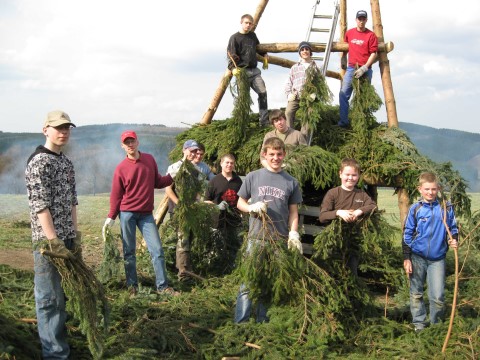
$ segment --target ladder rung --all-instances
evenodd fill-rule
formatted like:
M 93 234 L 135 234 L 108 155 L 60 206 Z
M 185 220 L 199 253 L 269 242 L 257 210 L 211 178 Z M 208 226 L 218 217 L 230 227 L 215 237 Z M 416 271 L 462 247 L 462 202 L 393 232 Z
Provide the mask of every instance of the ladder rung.
M 314 32 L 319 32 L 326 33 L 330 32 L 330 29 L 326 28 L 311 28 L 311 31 Z
M 314 15 L 314 18 L 317 19 L 331 19 L 334 17 L 331 15 Z

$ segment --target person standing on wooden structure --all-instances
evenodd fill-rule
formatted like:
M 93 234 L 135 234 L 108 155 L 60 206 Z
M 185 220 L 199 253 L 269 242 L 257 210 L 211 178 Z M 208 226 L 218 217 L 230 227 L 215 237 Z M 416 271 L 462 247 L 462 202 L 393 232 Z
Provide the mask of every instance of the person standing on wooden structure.
M 256 35 L 252 30 L 254 21 L 253 17 L 249 14 L 246 14 L 241 17 L 241 27 L 240 31 L 232 35 L 229 40 L 227 48 L 227 55 L 229 60 L 228 67 L 231 70 L 235 68 L 243 68 L 247 73 L 250 86 L 258 95 L 259 114 L 259 121 L 261 126 L 268 126 L 268 113 L 267 92 L 264 80 L 261 76 L 261 72 L 257 65 L 257 51 L 256 47 L 260 43 Z M 268 59 L 267 53 L 258 53 L 263 57 Z
M 348 53 L 348 66 L 342 62 L 342 68 L 346 69 L 343 79 L 339 95 L 340 113 L 340 120 L 338 125 L 345 128 L 349 126 L 349 101 L 353 91 L 352 81 L 354 77 L 358 79 L 365 75 L 367 76 L 369 82 L 371 82 L 373 72 L 371 66 L 377 60 L 378 40 L 374 32 L 366 28 L 368 16 L 366 11 L 361 10 L 356 13 L 356 27 L 351 29 L 346 32 L 344 41 L 348 43 L 349 48 Z M 346 57 L 341 58 L 346 60 Z
M 306 72 L 309 67 L 315 68 L 319 71 L 315 61 L 312 58 L 312 49 L 310 43 L 303 40 L 299 45 L 298 50 L 301 59 L 291 67 L 285 87 L 285 93 L 287 97 L 287 106 L 285 112 L 287 123 L 290 128 L 294 129 L 295 116 L 300 104 L 300 95 L 306 82 L 307 78 Z M 301 126 L 301 132 L 306 138 L 308 135 L 308 128 L 305 126 Z

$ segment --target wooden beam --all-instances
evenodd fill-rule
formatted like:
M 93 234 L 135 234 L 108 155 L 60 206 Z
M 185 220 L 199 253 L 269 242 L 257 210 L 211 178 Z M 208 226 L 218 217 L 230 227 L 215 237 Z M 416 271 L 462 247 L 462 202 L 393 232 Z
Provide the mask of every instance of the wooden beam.
M 269 55 L 269 64 L 273 64 L 276 65 L 290 69 L 296 62 L 291 60 L 271 55 Z M 341 77 L 339 73 L 333 71 L 327 70 L 326 75 L 328 77 L 334 78 L 336 79 L 341 80 Z M 263 57 L 257 54 L 257 59 L 259 62 L 263 62 Z
M 257 45 L 257 49 L 261 52 L 275 53 L 288 52 L 297 52 L 299 43 L 265 43 Z M 348 52 L 349 47 L 347 42 L 333 42 L 331 52 Z M 384 43 L 382 38 L 382 40 L 379 44 L 379 52 L 383 52 L 392 51 L 394 47 L 393 43 L 390 42 Z M 313 52 L 324 52 L 326 45 L 318 43 L 311 43 Z
M 347 31 L 347 0 L 341 0 L 339 4 L 340 6 L 340 40 L 343 42 L 345 38 L 345 35 Z M 342 52 L 340 55 L 340 64 L 344 63 L 344 64 L 347 64 L 347 52 Z M 341 66 L 340 72 L 341 76 L 342 80 L 346 70 L 346 65 L 344 70 Z
M 387 52 L 381 50 L 378 54 L 380 71 L 384 94 L 385 104 L 387 113 L 388 127 L 398 127 L 398 121 L 395 98 L 394 96 L 389 63 Z M 379 43 L 384 41 L 383 27 L 380 10 L 379 0 L 370 0 L 373 22 L 373 29 L 379 41 Z

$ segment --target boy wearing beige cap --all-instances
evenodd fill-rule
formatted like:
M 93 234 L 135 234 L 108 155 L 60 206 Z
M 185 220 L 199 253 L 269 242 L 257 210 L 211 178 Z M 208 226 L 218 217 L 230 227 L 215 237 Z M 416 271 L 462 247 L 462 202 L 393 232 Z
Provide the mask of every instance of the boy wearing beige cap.
M 60 275 L 50 260 L 54 257 L 66 259 L 81 255 L 80 234 L 77 230 L 77 219 L 76 206 L 78 206 L 75 178 L 75 173 L 73 165 L 69 158 L 62 153 L 63 146 L 67 144 L 69 140 L 71 127 L 76 127 L 64 111 L 53 111 L 47 114 L 42 131 L 46 138 L 45 145 L 38 146 L 33 154 L 28 159 L 25 177 L 30 209 L 34 262 L 34 289 L 38 330 L 41 344 L 43 358 L 68 359 L 70 354 L 70 349 L 67 342 L 65 298 L 61 283 Z

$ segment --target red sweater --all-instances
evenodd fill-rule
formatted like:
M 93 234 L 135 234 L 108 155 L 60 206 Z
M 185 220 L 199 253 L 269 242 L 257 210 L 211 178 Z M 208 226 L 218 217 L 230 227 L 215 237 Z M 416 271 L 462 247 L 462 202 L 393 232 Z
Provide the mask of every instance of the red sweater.
M 154 208 L 154 188 L 162 188 L 171 185 L 173 181 L 170 175 L 162 176 L 159 174 L 157 164 L 152 155 L 145 153 L 140 153 L 140 157 L 136 160 L 126 158 L 116 167 L 112 182 L 112 188 L 110 196 L 110 209 L 108 217 L 112 219 L 116 218 L 120 211 L 138 212 L 147 213 L 152 212 Z

